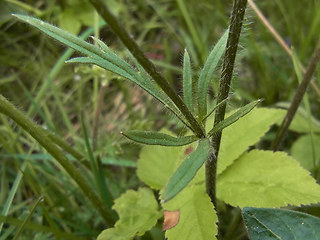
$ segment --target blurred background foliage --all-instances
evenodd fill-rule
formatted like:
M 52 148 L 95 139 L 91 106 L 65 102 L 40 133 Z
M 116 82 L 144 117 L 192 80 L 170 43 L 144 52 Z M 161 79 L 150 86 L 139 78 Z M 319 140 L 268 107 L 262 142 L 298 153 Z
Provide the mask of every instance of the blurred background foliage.
M 55 41 L 33 28 L 17 22 L 11 17 L 10 13 L 20 13 L 34 16 L 54 24 L 75 34 L 81 34 L 91 28 L 91 34 L 101 39 L 121 57 L 126 58 L 128 52 L 107 26 L 103 24 L 91 5 L 86 0 L 1 0 L 0 8 L 0 92 L 38 123 L 64 138 L 79 151 L 87 156 L 80 120 L 82 114 L 91 141 L 96 138 L 95 155 L 101 157 L 105 176 L 115 198 L 129 188 L 136 188 L 141 185 L 135 173 L 135 160 L 139 157 L 140 146 L 131 143 L 118 133 L 126 129 L 157 130 L 165 127 L 179 133 L 184 129 L 175 128 L 176 119 L 137 87 L 112 74 L 95 67 L 84 65 L 68 65 L 63 63 L 66 49 Z M 40 203 L 31 220 L 41 225 L 49 225 L 51 230 L 47 232 L 36 231 L 27 226 L 21 239 L 52 239 L 56 230 L 72 233 L 74 237 L 94 238 L 104 227 L 102 220 L 86 200 L 72 180 L 36 142 L 2 114 L 0 120 L 0 171 L 1 178 L 0 209 L 3 214 L 6 209 L 10 217 L 17 220 L 24 218 L 39 195 L 44 195 L 45 201 Z M 193 72 L 197 76 L 210 50 L 228 26 L 233 1 L 210 0 L 139 0 L 135 1 L 117 0 L 106 0 L 107 4 L 142 49 L 180 94 L 181 88 L 182 73 L 181 69 L 183 52 L 186 47 L 191 55 Z M 232 99 L 229 105 L 233 108 L 255 99 L 264 98 L 264 106 L 274 106 L 280 102 L 290 102 L 298 84 L 291 59 L 257 17 L 254 11 L 248 6 L 232 90 Z M 273 1 L 257 1 L 257 5 L 290 47 L 294 47 L 302 64 L 306 66 L 318 40 L 320 29 L 320 0 L 275 0 Z M 312 113 L 315 118 L 320 119 L 319 95 L 310 87 L 308 93 Z M 12 236 L 19 224 L 5 224 L 0 239 Z M 292 131 L 283 148 L 288 149 L 301 133 Z M 212 101 L 218 87 L 219 71 L 213 79 L 210 94 Z M 157 228 L 151 231 L 152 239 L 162 239 L 161 228 Z M 89 182 L 93 175 L 87 168 L 81 169 Z M 13 188 L 14 197 L 10 209 L 6 204 Z M 319 69 L 314 79 L 319 87 Z M 94 120 L 96 115 L 100 116 L 98 124 Z M 94 135 L 94 128 L 98 129 L 98 134 Z M 19 180 L 18 171 L 23 173 Z M 18 185 L 14 188 L 16 180 Z

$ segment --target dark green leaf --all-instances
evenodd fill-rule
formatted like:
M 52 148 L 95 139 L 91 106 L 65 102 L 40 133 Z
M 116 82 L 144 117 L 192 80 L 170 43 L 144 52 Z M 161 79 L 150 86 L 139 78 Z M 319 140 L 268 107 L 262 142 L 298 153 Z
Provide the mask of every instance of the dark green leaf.
M 233 114 L 219 123 L 212 129 L 210 131 L 207 135 L 211 136 L 216 133 L 227 127 L 238 120 L 239 119 L 244 116 L 248 113 L 263 100 L 259 99 L 248 104 L 241 108 Z
M 292 239 L 301 240 L 320 240 L 320 218 L 315 217 L 304 213 L 288 210 L 280 209 L 254 208 L 248 207 L 243 209 L 243 217 L 251 240 L 294 240 Z
M 173 146 L 181 146 L 189 144 L 199 139 L 195 136 L 174 137 L 167 134 L 156 132 L 140 131 L 134 130 L 130 130 L 132 131 L 121 132 L 122 134 L 133 141 L 145 144 L 152 145 Z
M 181 191 L 193 178 L 196 174 L 199 169 L 207 159 L 210 153 L 210 143 L 209 139 L 201 139 L 196 150 L 190 154 L 188 158 L 182 162 L 182 163 L 171 177 L 169 181 L 162 194 L 162 198 L 164 201 L 168 201 Z

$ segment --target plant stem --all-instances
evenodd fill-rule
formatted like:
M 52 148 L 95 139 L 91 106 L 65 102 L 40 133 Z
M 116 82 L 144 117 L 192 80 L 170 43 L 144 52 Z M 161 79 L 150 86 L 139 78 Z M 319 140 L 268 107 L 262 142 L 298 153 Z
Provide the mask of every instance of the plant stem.
M 226 52 L 224 58 L 223 66 L 220 83 L 218 95 L 217 104 L 218 104 L 228 97 L 230 85 L 233 73 L 235 59 L 237 50 L 245 11 L 247 2 L 247 0 L 235 0 L 232 13 L 230 27 L 227 44 Z M 211 143 L 212 143 L 214 150 L 212 154 L 209 158 L 206 164 L 206 189 L 208 194 L 211 199 L 212 203 L 216 206 L 216 173 L 218 153 L 219 151 L 221 139 L 221 131 L 213 135 Z M 223 103 L 217 108 L 215 116 L 214 126 L 215 126 L 224 119 L 226 106 L 226 103 Z
M 311 80 L 313 74 L 316 68 L 316 66 L 320 59 L 320 43 L 319 43 L 316 48 L 305 73 L 302 81 L 298 87 L 294 97 L 288 110 L 286 115 L 281 124 L 281 125 L 278 130 L 275 138 L 271 146 L 272 146 L 273 151 L 277 151 L 279 149 L 290 124 L 302 100 L 308 86 Z
M 106 87 L 106 85 L 104 84 L 102 84 L 99 90 L 98 97 L 98 99 L 95 113 L 93 127 L 92 145 L 92 150 L 95 151 L 97 146 L 98 137 L 99 123 L 99 117 L 101 113 L 101 108 L 103 101 L 104 91 Z
M 105 206 L 82 175 L 72 163 L 67 159 L 63 153 L 52 141 L 48 135 L 46 130 L 40 126 L 36 124 L 30 119 L 26 117 L 24 113 L 20 111 L 12 104 L 8 101 L 0 94 L 0 112 L 11 118 L 15 122 L 26 131 L 50 153 L 61 165 L 68 173 L 72 179 L 76 182 L 90 201 L 92 202 L 93 206 L 97 209 L 101 216 L 110 227 L 114 224 L 114 219 L 112 219 L 112 215 L 110 210 L 105 207 Z
M 154 80 L 159 86 L 175 104 L 190 123 L 193 131 L 200 138 L 204 137 L 204 131 L 200 125 L 180 97 L 169 84 L 167 80 L 158 72 L 152 62 L 146 57 L 133 39 L 129 35 L 126 31 L 120 24 L 116 18 L 111 12 L 103 0 L 90 0 L 91 3 L 95 8 L 100 15 L 109 25 L 113 31 L 120 39 L 127 48 L 137 60 L 145 70 Z

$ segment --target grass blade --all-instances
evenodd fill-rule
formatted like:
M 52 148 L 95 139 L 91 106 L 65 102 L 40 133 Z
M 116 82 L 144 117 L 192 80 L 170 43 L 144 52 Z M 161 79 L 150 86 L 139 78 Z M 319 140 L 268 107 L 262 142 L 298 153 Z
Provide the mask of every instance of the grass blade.
M 210 137 L 216 133 L 222 130 L 238 120 L 239 119 L 244 116 L 248 113 L 262 101 L 263 100 L 259 99 L 257 100 L 252 102 L 240 108 L 240 109 L 230 116 L 217 124 L 214 128 L 209 131 L 208 136 Z
M 176 195 L 191 181 L 205 161 L 206 161 L 210 153 L 210 143 L 209 139 L 203 139 L 199 141 L 197 149 L 189 155 L 189 157 L 180 165 L 176 171 L 171 177 L 167 185 L 162 194 L 163 201 L 168 201 Z
M 188 53 L 186 49 L 185 48 L 184 56 L 183 75 L 183 95 L 186 106 L 190 109 L 191 112 L 193 112 L 193 100 L 192 93 L 193 95 L 192 76 L 192 72 L 189 54 Z
M 121 132 L 121 134 L 134 141 L 140 143 L 151 145 L 173 146 L 181 146 L 189 144 L 197 140 L 198 139 L 197 137 L 193 135 L 194 136 L 174 137 L 167 134 L 156 132 L 140 131 L 134 130 L 130 130 L 132 131 Z
M 201 122 L 204 119 L 207 114 L 207 93 L 209 88 L 209 84 L 212 77 L 214 71 L 216 67 L 226 48 L 227 39 L 228 35 L 228 31 L 226 31 L 214 47 L 210 54 L 209 55 L 203 68 L 200 75 L 198 83 L 198 104 L 199 118 Z

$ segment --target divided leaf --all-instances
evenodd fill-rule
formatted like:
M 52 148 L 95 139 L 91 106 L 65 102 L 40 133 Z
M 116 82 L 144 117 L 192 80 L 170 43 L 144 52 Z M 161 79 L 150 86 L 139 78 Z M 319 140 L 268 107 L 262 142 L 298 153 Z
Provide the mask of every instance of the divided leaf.
M 283 152 L 278 152 L 254 150 L 244 154 L 240 157 L 219 176 L 217 180 L 217 197 L 230 205 L 242 207 L 250 206 L 255 207 L 280 207 L 289 205 L 295 205 L 295 206 L 312 204 L 320 201 L 320 186 L 316 183 L 315 179 L 310 176 L 310 173 L 302 168 L 297 161 Z
M 260 98 L 259 100 L 254 101 L 244 106 L 239 109 L 234 113 L 233 114 L 217 124 L 213 129 L 209 131 L 208 135 L 209 137 L 220 131 L 229 126 L 247 114 L 255 107 L 261 102 Z
M 288 240 L 297 239 L 320 240 L 320 218 L 319 218 L 300 212 L 282 209 L 278 209 L 256 208 L 248 207 L 243 209 L 242 214 L 251 240 L 257 240 L 255 239 L 264 240 Z
M 197 140 L 198 139 L 197 137 L 193 135 L 194 136 L 174 137 L 167 134 L 156 132 L 143 131 L 131 130 L 132 131 L 121 132 L 122 134 L 133 141 L 145 144 L 152 145 L 173 146 L 181 146 L 189 144 Z
M 153 193 L 150 189 L 146 188 L 139 188 L 138 191 L 129 190 L 118 198 L 115 202 L 113 209 L 117 211 L 119 215 L 120 219 L 115 224 L 114 228 L 110 228 L 105 230 L 98 236 L 97 240 L 126 240 L 133 239 L 135 235 L 142 235 L 156 224 L 159 218 L 162 217 L 162 213 L 158 209 L 158 204 L 155 198 Z
M 213 49 L 209 55 L 203 68 L 200 75 L 198 82 L 198 102 L 199 118 L 201 122 L 207 114 L 207 95 L 209 87 L 210 82 L 212 78 L 213 73 L 220 59 L 225 51 L 226 45 L 227 43 L 228 31 L 226 31 L 216 44 Z
M 163 192 L 161 197 L 164 201 L 168 201 L 181 191 L 194 177 L 200 168 L 207 159 L 210 153 L 210 141 L 207 139 L 201 139 L 196 150 L 191 153 L 187 159 L 182 162 L 182 163 L 171 177 L 168 183 Z
M 205 184 L 197 184 L 188 186 L 183 190 L 177 196 L 171 200 L 162 204 L 164 209 L 170 211 L 180 211 L 180 216 L 178 224 L 172 228 L 166 231 L 165 235 L 168 240 L 216 240 L 217 230 L 216 224 L 218 220 L 217 216 L 214 210 L 210 199 L 206 193 L 205 188 Z
M 223 130 L 222 135 L 221 144 L 219 152 L 218 159 L 217 174 L 221 174 L 229 165 L 251 146 L 258 142 L 262 136 L 264 136 L 271 126 L 279 120 L 283 118 L 286 112 L 280 109 L 256 108 L 249 113 L 228 127 Z M 232 115 L 232 112 L 228 114 Z

